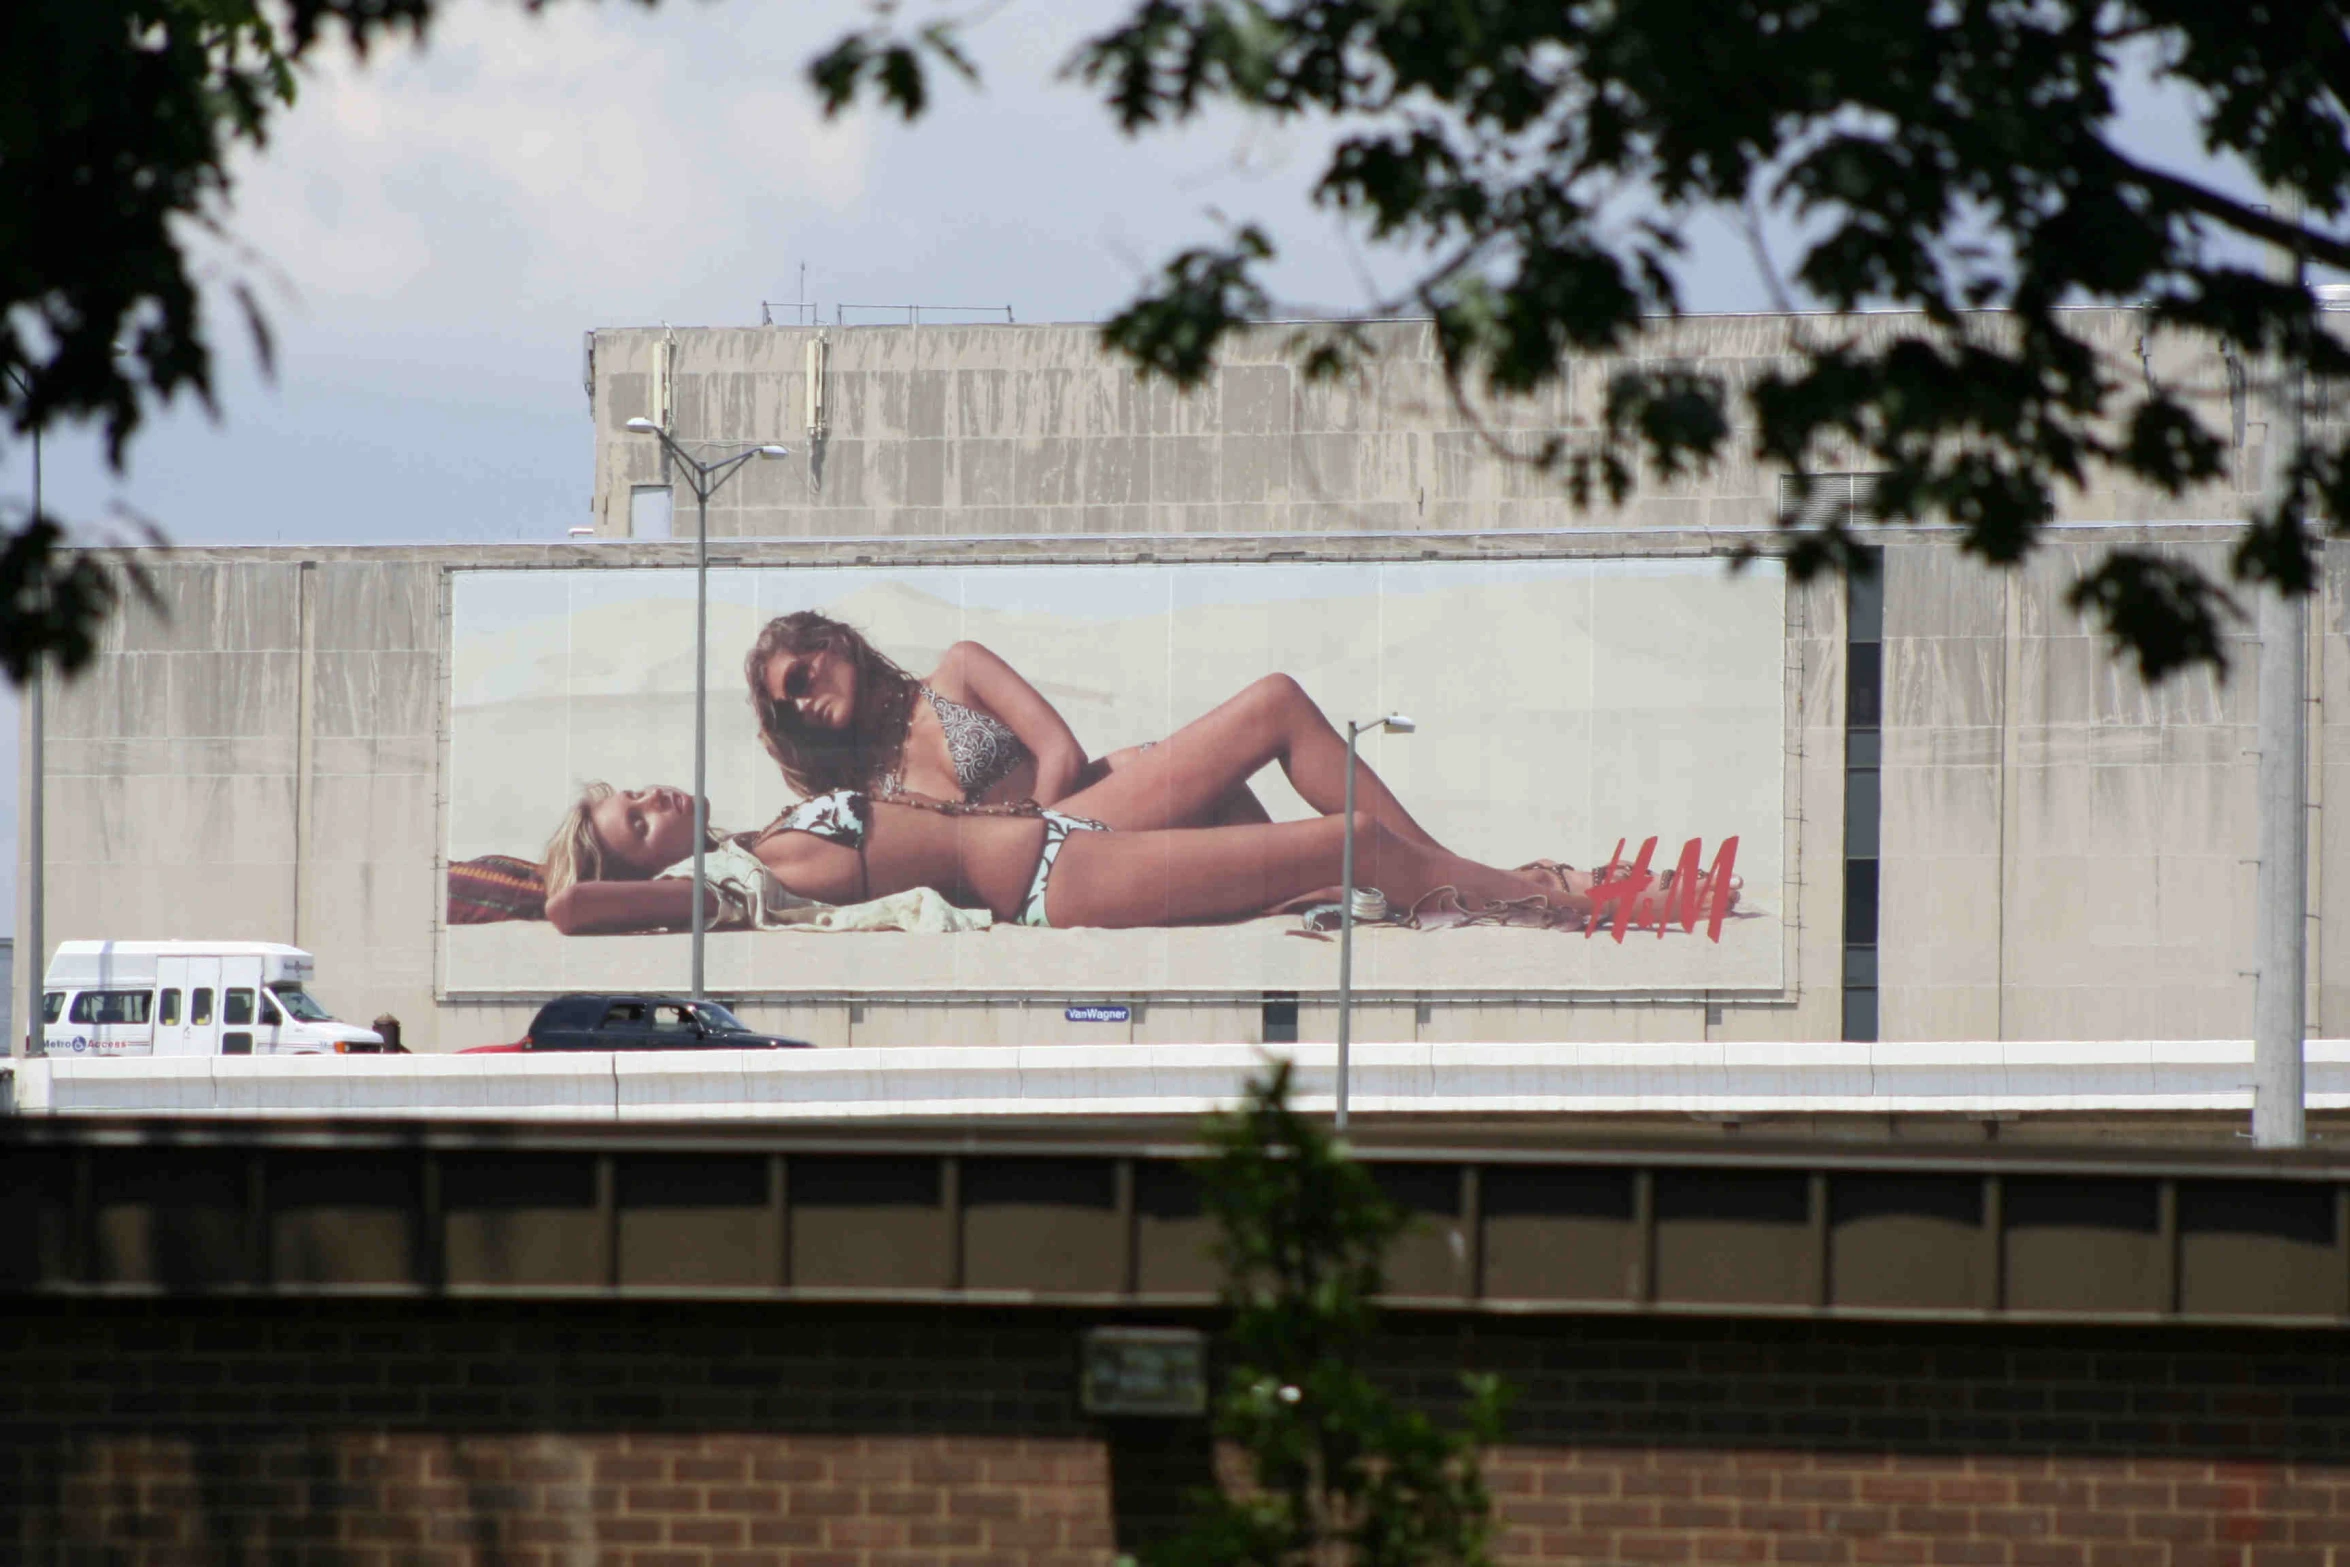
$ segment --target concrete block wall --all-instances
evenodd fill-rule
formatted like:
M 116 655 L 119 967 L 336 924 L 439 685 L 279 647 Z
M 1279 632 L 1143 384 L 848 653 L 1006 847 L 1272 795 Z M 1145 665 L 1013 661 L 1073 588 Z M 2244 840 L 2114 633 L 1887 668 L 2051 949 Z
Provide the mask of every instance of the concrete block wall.
M 0 1321 L 0 1553 L 15 1561 L 223 1567 L 262 1559 L 398 1567 L 594 1562 L 606 1567 L 1100 1567 L 1179 1528 L 1185 1492 L 1232 1470 L 1197 1420 L 1091 1420 L 1077 1406 L 1078 1318 L 1044 1311 L 746 1305 L 475 1302 L 53 1302 L 13 1304 Z M 2326 1567 L 2350 1543 L 2349 1368 L 2337 1333 L 2144 1327 L 2118 1343 L 2110 1328 L 1574 1319 L 1436 1319 L 1394 1326 L 1371 1359 L 1399 1395 L 1438 1406 L 1457 1400 L 1463 1369 L 1497 1371 L 1515 1390 L 1505 1442 L 1485 1457 L 1501 1563 L 1665 1562 L 1970 1563 L 2023 1567 Z
M 2184 675 L 2150 690 L 2064 602 L 2065 589 L 2112 541 L 2061 535 L 2020 571 L 1994 575 L 1948 549 L 1887 549 L 1881 984 L 1883 1036 L 1890 1039 L 2059 1039 L 2242 1036 L 2249 1030 L 2256 842 L 2254 716 L 2256 649 L 2245 626 L 2229 638 L 2230 673 Z M 2343 997 L 2324 982 L 2326 947 L 2349 912 L 2323 876 L 2344 845 L 2325 833 L 2313 831 L 2311 1030 Z M 2341 582 L 2350 558 L 2331 551 L 2324 597 L 2313 611 L 2312 664 L 2337 686 L 2343 679 Z M 2317 689 L 2312 738 L 2314 800 L 2342 759 L 2340 708 Z M 2227 550 L 2216 544 L 2172 546 L 2224 577 Z
M 1446 384 L 1427 324 L 1399 322 L 1365 328 L 1377 351 L 1366 372 L 1337 383 L 1313 383 L 1294 368 L 1293 328 L 1268 327 L 1238 337 L 1209 381 L 1189 395 L 1136 380 L 1128 364 L 1105 353 L 1092 325 L 602 329 L 591 334 L 590 410 L 595 430 L 593 521 L 602 537 L 628 537 L 631 489 L 675 482 L 656 441 L 624 430 L 628 418 L 666 416 L 679 439 L 732 445 L 781 441 L 795 449 L 791 462 L 753 464 L 711 502 L 713 536 L 1044 535 L 1417 532 L 1577 528 L 1768 528 L 1777 513 L 1779 476 L 1752 460 L 1742 424 L 1713 472 L 1650 482 L 1622 507 L 1574 508 L 1556 481 L 1494 450 L 1532 451 L 1553 432 L 1589 445 L 1599 434 L 1609 380 L 1628 361 L 1591 357 L 1538 399 L 1463 408 Z M 1845 338 L 1863 349 L 1922 330 L 1918 317 L 1889 313 L 1850 317 L 1712 316 L 1659 324 L 1637 357 L 1693 365 L 1742 386 L 1768 370 L 1791 368 L 1797 339 Z M 2224 386 L 2226 369 L 2201 342 L 2150 335 L 2131 310 L 2085 310 L 2074 321 L 2119 376 Z M 2098 476 L 2067 505 L 2070 516 L 2147 521 L 2234 515 L 2232 484 L 2174 496 Z M 823 336 L 825 437 L 810 435 L 809 344 Z M 692 494 L 679 486 L 674 517 L 680 537 L 692 531 Z M 2256 446 L 2241 472 L 2258 473 Z
M 98 658 L 81 677 L 54 690 L 48 704 L 47 939 L 189 939 L 291 941 L 319 956 L 322 996 L 344 1017 L 364 1022 L 388 1011 L 432 1034 L 439 734 L 443 709 L 438 563 L 413 552 L 349 552 L 305 559 L 297 550 L 165 554 L 149 564 L 163 610 L 132 600 L 108 627 Z

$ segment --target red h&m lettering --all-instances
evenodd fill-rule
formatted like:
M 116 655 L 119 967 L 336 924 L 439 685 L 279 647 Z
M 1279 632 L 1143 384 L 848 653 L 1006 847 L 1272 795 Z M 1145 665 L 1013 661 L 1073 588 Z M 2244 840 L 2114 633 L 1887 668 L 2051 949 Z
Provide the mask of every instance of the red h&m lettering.
M 1685 933 L 1694 933 L 1701 911 L 1707 921 L 1707 938 L 1718 943 L 1730 902 L 1732 878 L 1739 839 L 1734 835 L 1721 841 L 1711 867 L 1700 875 L 1701 838 L 1686 841 L 1663 897 L 1643 911 L 1640 901 L 1658 879 L 1649 867 L 1659 839 L 1647 838 L 1635 859 L 1621 875 L 1594 885 L 1591 895 L 1593 908 L 1586 926 L 1586 938 L 1613 921 L 1613 939 L 1621 944 L 1627 929 L 1654 926 L 1661 940 L 1670 921 L 1678 920 Z M 1602 875 L 1621 866 L 1626 840 L 1620 840 Z M 1701 910 L 1700 882 L 1712 893 Z

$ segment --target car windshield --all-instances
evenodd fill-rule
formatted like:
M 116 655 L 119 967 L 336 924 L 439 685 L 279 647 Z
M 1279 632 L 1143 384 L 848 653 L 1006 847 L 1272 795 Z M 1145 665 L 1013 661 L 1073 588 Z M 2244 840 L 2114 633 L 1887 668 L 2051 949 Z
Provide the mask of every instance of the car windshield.
M 697 1004 L 698 1013 L 705 1026 L 713 1031 L 748 1033 L 753 1031 L 726 1008 L 716 1003 L 706 1001 Z
M 326 1011 L 298 984 L 279 983 L 268 986 L 270 993 L 291 1017 L 304 1022 L 319 1022 L 332 1021 L 331 1015 Z

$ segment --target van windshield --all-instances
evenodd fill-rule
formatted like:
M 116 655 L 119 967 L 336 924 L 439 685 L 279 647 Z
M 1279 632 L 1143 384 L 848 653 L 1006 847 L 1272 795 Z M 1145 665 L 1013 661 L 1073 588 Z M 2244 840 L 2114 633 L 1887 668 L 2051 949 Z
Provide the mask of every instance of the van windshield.
M 334 1020 L 298 983 L 281 983 L 269 984 L 268 991 L 292 1018 L 305 1022 L 323 1022 Z

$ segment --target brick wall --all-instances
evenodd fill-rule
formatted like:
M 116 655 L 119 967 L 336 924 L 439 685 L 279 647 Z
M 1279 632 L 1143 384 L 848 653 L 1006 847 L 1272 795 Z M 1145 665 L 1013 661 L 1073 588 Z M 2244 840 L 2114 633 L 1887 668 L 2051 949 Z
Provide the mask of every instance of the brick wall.
M 0 1315 L 0 1560 L 45 1566 L 284 1563 L 297 1567 L 762 1567 L 1099 1563 L 1164 1527 L 1180 1491 L 1206 1474 L 1205 1444 L 1193 1426 L 1089 1421 L 1075 1406 L 1075 1336 L 1091 1317 L 1044 1312 L 610 1303 L 17 1303 Z M 1517 1386 L 1511 1442 L 1491 1462 L 1508 1562 L 2016 1563 L 2018 1567 L 2274 1567 L 2350 1563 L 2350 1342 L 2322 1333 L 1582 1319 L 1512 1321 L 1403 1318 L 1379 1358 L 1405 1390 L 1442 1402 L 1464 1364 L 1499 1370 Z

